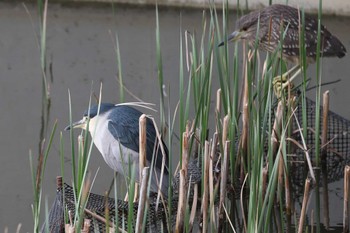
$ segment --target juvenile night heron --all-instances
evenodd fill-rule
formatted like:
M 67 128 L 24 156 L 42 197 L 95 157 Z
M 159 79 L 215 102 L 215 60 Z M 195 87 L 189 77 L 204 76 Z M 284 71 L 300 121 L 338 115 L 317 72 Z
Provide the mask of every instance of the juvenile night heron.
M 67 126 L 65 130 L 69 130 L 72 128 L 81 128 L 89 131 L 92 136 L 95 145 L 102 155 L 106 163 L 115 171 L 127 177 L 131 172 L 129 169 L 130 165 L 135 164 L 135 174 L 136 182 L 139 182 L 139 124 L 139 119 L 142 114 L 139 110 L 126 105 L 116 105 L 109 103 L 102 103 L 99 108 L 97 104 L 84 112 L 83 119 L 74 123 L 70 126 Z M 167 168 L 168 164 L 168 150 L 162 140 L 164 155 L 161 151 L 160 145 L 152 119 L 146 118 L 146 161 L 148 167 L 154 158 L 154 165 L 150 187 L 152 192 L 158 192 L 158 186 L 166 198 L 168 191 L 168 177 L 169 173 Z M 162 184 L 160 184 L 161 173 L 163 164 L 163 155 L 165 160 Z
M 288 75 L 300 69 L 300 45 L 299 41 L 301 28 L 301 13 L 298 9 L 285 5 L 275 4 L 243 16 L 237 21 L 236 26 L 237 30 L 228 36 L 227 41 L 247 40 L 252 48 L 257 40 L 258 48 L 268 52 L 275 52 L 278 48 L 282 40 L 282 59 L 288 62 L 296 63 L 296 66 L 286 73 L 279 77 L 281 81 L 285 81 Z M 304 20 L 304 30 L 305 28 L 304 38 L 306 54 L 306 63 L 309 64 L 315 62 L 317 53 L 318 21 L 310 16 L 305 15 Z M 321 25 L 320 32 L 320 56 L 325 57 L 343 57 L 346 53 L 346 49 L 339 39 L 330 33 L 325 26 Z M 225 42 L 221 42 L 218 46 L 222 46 Z M 274 80 L 275 84 L 279 80 Z M 285 36 L 283 37 L 284 32 Z

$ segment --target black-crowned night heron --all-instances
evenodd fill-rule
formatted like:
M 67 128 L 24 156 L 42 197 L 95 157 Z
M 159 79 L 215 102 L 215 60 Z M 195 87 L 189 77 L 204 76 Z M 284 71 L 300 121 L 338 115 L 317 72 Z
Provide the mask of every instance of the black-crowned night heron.
M 105 161 L 112 169 L 121 174 L 129 177 L 130 174 L 129 167 L 134 164 L 134 169 L 136 182 L 139 182 L 139 119 L 142 114 L 139 110 L 126 105 L 116 105 L 109 103 L 101 103 L 100 108 L 97 105 L 84 112 L 83 119 L 74 123 L 66 128 L 66 130 L 73 128 L 81 128 L 90 132 L 94 143 L 102 155 Z M 150 181 L 150 188 L 152 192 L 158 192 L 158 186 L 166 198 L 168 191 L 168 149 L 162 141 L 165 154 L 162 153 L 156 131 L 152 119 L 146 118 L 146 161 L 148 167 L 154 158 L 154 172 Z M 160 184 L 161 173 L 163 164 L 163 155 L 165 160 L 162 184 Z
M 297 65 L 279 78 L 285 80 L 288 75 L 298 70 L 300 73 L 300 45 L 299 40 L 300 36 L 300 32 L 303 26 L 305 30 L 304 36 L 306 55 L 306 63 L 309 64 L 315 62 L 317 50 L 318 20 L 306 15 L 304 19 L 304 25 L 300 25 L 302 14 L 298 9 L 285 5 L 275 4 L 243 16 L 237 21 L 236 26 L 237 30 L 230 34 L 227 41 L 247 40 L 252 48 L 257 40 L 259 49 L 270 52 L 276 52 L 279 47 L 279 43 L 283 41 L 281 49 L 283 59 L 288 62 L 296 63 Z M 340 58 L 346 54 L 346 50 L 343 44 L 321 24 L 320 32 L 321 36 L 320 47 L 320 56 L 325 57 L 332 57 L 336 56 Z M 218 45 L 223 45 L 224 41 Z M 274 79 L 274 84 L 278 81 Z M 285 36 L 283 37 L 284 32 Z

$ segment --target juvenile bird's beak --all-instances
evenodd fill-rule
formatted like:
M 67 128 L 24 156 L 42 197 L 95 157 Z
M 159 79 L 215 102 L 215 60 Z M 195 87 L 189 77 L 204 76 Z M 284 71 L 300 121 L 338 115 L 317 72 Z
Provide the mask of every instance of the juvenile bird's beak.
M 227 39 L 227 42 L 234 42 L 241 38 L 242 34 L 240 31 L 235 31 L 229 35 Z M 225 41 L 223 41 L 217 46 L 219 47 L 224 45 L 225 43 Z
M 73 124 L 68 126 L 63 130 L 67 131 L 71 129 L 78 128 L 80 128 L 85 129 L 86 127 L 86 119 L 84 118 L 79 121 L 72 123 Z

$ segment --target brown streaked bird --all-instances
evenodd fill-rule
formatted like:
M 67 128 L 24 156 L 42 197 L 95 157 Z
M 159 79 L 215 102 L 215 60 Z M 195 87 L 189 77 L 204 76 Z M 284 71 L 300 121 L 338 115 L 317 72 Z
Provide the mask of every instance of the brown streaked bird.
M 258 42 L 258 49 L 274 53 L 279 48 L 279 44 L 284 33 L 282 48 L 282 58 L 288 62 L 296 63 L 297 65 L 290 70 L 287 75 L 296 70 L 300 69 L 300 54 L 299 37 L 301 12 L 297 9 L 286 5 L 275 4 L 250 13 L 241 17 L 236 24 L 236 31 L 229 35 L 227 41 L 247 40 L 250 46 L 254 46 L 256 39 Z M 306 59 L 307 65 L 316 61 L 317 46 L 318 20 L 305 14 L 304 20 L 305 24 L 304 27 L 305 31 L 304 35 L 306 55 Z M 327 30 L 325 26 L 321 25 L 320 31 L 321 37 L 320 57 L 342 57 L 346 55 L 346 50 L 344 46 L 337 37 L 333 35 Z M 221 42 L 219 46 L 223 46 L 225 42 Z

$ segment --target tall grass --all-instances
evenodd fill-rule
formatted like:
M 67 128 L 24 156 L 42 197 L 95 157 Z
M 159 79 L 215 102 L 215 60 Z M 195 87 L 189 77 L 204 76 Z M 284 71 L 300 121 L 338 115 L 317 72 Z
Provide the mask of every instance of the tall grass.
M 243 43 L 243 71 L 239 73 L 238 64 L 238 45 L 235 45 L 235 51 L 231 55 L 228 44 L 222 49 L 215 46 L 223 39 L 227 37 L 227 3 L 223 3 L 223 36 L 220 31 L 221 26 L 219 22 L 215 8 L 211 7 L 208 27 L 205 19 L 203 23 L 203 34 L 198 38 L 190 34 L 190 46 L 186 46 L 186 54 L 190 54 L 191 58 L 187 88 L 192 88 L 192 96 L 180 96 L 180 108 L 192 100 L 195 116 L 191 119 L 198 138 L 199 156 L 204 156 L 205 142 L 211 140 L 208 131 L 210 127 L 210 103 L 207 97 L 212 95 L 211 85 L 214 65 L 218 73 L 214 74 L 219 78 L 220 86 L 220 101 L 223 113 L 218 112 L 216 121 L 218 132 L 222 134 L 222 117 L 228 114 L 230 118 L 228 140 L 232 142 L 240 141 L 232 149 L 230 155 L 230 181 L 240 180 L 241 184 L 249 187 L 248 199 L 242 201 L 242 211 L 241 216 L 244 223 L 243 231 L 252 232 L 271 232 L 277 228 L 282 229 L 286 228 L 285 224 L 277 226 L 276 214 L 280 219 L 284 219 L 285 198 L 289 195 L 284 190 L 289 183 L 288 150 L 291 144 L 286 142 L 290 135 L 290 124 L 294 109 L 289 100 L 281 100 L 282 107 L 279 113 L 275 112 L 276 100 L 273 94 L 271 85 L 273 78 L 284 71 L 283 66 L 277 55 L 281 51 L 268 55 L 264 61 L 260 62 L 261 58 L 255 48 L 248 53 L 248 49 Z M 247 136 L 243 138 L 238 132 L 242 120 L 247 127 Z M 209 223 L 208 229 L 216 229 L 215 221 L 208 213 L 209 219 L 203 219 Z M 304 47 L 300 52 L 304 65 L 304 73 L 306 66 L 306 52 Z M 263 174 L 266 164 L 269 178 L 265 188 Z M 272 118 L 280 113 L 279 122 L 275 127 L 272 123 Z M 183 73 L 180 71 L 180 93 L 184 93 L 183 88 Z M 304 77 L 302 87 L 304 91 L 302 98 L 305 102 L 306 79 Z M 306 107 L 304 104 L 303 108 L 304 116 L 304 125 L 306 125 Z M 208 30 L 206 44 L 203 47 L 203 37 Z M 304 29 L 301 23 L 301 42 L 304 38 Z M 220 141 L 220 147 L 222 151 L 224 141 Z M 244 85 L 243 92 L 240 92 L 240 85 Z M 240 103 L 243 110 L 243 115 L 241 115 Z M 228 208 L 229 213 L 236 210 Z M 227 199 L 227 203 L 236 201 Z M 285 36 L 285 31 L 280 32 Z M 179 119 L 184 119 L 182 114 Z M 243 77 L 244 81 L 238 81 Z M 183 126 L 185 120 L 181 120 Z M 266 150 L 266 142 L 269 142 Z
M 39 223 L 41 211 L 42 197 L 42 186 L 46 164 L 46 163 L 51 146 L 53 136 L 56 129 L 57 123 L 54 124 L 52 132 L 49 136 L 47 133 L 48 129 L 49 117 L 51 102 L 49 90 L 49 85 L 47 80 L 46 53 L 46 38 L 47 16 L 47 8 L 48 2 L 46 1 L 38 0 L 39 25 L 40 25 L 39 35 L 37 39 L 38 44 L 38 48 L 40 52 L 40 64 L 41 74 L 42 92 L 41 121 L 41 125 L 39 137 L 39 141 L 37 163 L 36 169 L 34 169 L 34 165 L 33 156 L 30 151 L 30 162 L 33 184 L 33 197 L 34 201 L 32 205 L 32 209 L 34 222 L 34 232 L 39 232 Z M 47 145 L 45 139 L 48 137 L 50 138 Z
M 315 130 L 315 134 L 317 138 L 321 135 L 320 128 L 320 115 L 321 93 L 321 61 L 320 56 L 321 46 L 321 27 L 322 5 L 322 0 L 319 0 L 318 15 L 318 24 L 317 37 L 316 70 L 316 82 L 318 86 L 316 90 L 316 110 L 315 124 L 316 128 Z M 316 197 L 315 199 L 316 203 L 316 232 L 319 233 L 320 231 L 320 222 L 321 224 L 320 215 L 320 192 L 319 190 L 320 172 L 319 168 L 316 173 L 316 185 L 315 189 Z M 321 147 L 320 140 L 315 140 L 315 163 L 316 167 L 320 167 L 321 164 L 320 159 L 321 151 Z
M 218 48 L 219 42 L 225 39 L 232 28 L 228 21 L 228 2 L 224 1 L 222 9 L 222 21 L 214 5 L 210 5 L 209 11 L 202 14 L 202 34 L 198 36 L 183 29 L 180 20 L 179 47 L 179 100 L 175 109 L 169 109 L 164 92 L 166 81 L 163 76 L 163 64 L 161 48 L 160 16 L 156 5 L 156 57 L 160 102 L 160 130 L 167 139 L 170 154 L 169 167 L 172 174 L 173 139 L 175 134 L 186 135 L 180 138 L 180 151 L 179 166 L 186 162 L 185 154 L 191 157 L 198 156 L 202 167 L 202 178 L 201 188 L 202 209 L 196 213 L 203 218 L 203 227 L 209 232 L 216 232 L 220 229 L 224 232 L 275 232 L 290 228 L 283 220 L 288 214 L 284 209 L 290 209 L 289 198 L 289 167 L 287 155 L 290 147 L 291 122 L 295 108 L 294 99 L 282 98 L 276 99 L 273 93 L 272 80 L 286 69 L 279 57 L 281 49 L 264 57 L 259 54 L 257 40 L 253 49 L 243 42 Z M 78 152 L 75 141 L 72 131 L 70 135 L 72 163 L 71 169 L 77 210 L 74 216 L 75 228 L 78 233 L 83 220 L 87 196 L 92 183 L 86 175 L 92 146 L 87 132 L 81 134 L 78 141 Z M 129 229 L 133 229 L 135 222 L 133 197 L 135 176 L 131 176 L 129 184 L 129 210 L 125 225 Z M 219 186 L 220 182 L 214 182 L 215 177 L 219 179 L 213 171 L 216 162 L 224 167 L 228 164 L 227 178 L 233 191 Z M 192 204 L 185 201 L 184 214 L 179 231 L 188 232 L 192 231 Z M 168 204 L 168 229 L 171 233 L 177 203 L 173 203 L 173 190 L 170 186 Z M 305 68 L 302 81 L 303 134 L 306 138 L 306 107 L 305 94 L 307 82 Z M 116 50 L 119 81 L 122 87 L 121 61 L 118 38 L 116 39 Z M 36 194 L 35 221 L 39 220 L 40 198 L 40 189 L 36 189 Z M 189 200 L 193 186 L 184 182 L 185 200 Z M 306 69 L 306 48 L 301 46 L 301 59 Z M 321 78 L 319 56 L 317 56 L 317 76 Z M 213 91 L 213 83 L 217 79 L 221 89 Z M 300 27 L 300 38 L 303 42 L 305 32 L 304 27 Z M 116 218 L 113 229 L 118 233 L 118 222 Z M 182 168 L 180 175 L 186 177 L 186 169 Z M 114 181 L 115 198 L 117 200 L 117 185 Z M 316 101 L 316 107 L 320 102 L 318 89 Z M 71 110 L 72 106 L 69 101 L 70 122 L 72 122 Z M 223 197 L 218 194 L 219 190 L 228 194 Z M 45 157 L 46 162 L 51 143 L 51 139 Z M 304 26 L 304 13 L 302 9 L 301 21 Z M 320 115 L 316 116 L 316 125 L 319 125 Z M 217 105 L 212 107 L 212 101 L 215 97 Z M 35 222 L 35 232 L 38 232 L 38 222 Z M 175 125 L 175 118 L 179 118 L 179 125 Z M 316 144 L 316 152 L 320 150 L 320 145 Z M 316 129 L 316 138 L 321 133 Z M 240 60 L 244 63 L 240 69 Z M 62 167 L 62 174 L 67 172 Z M 216 205 L 219 198 L 220 207 Z M 280 35 L 285 36 L 283 29 Z M 321 225 L 318 218 L 317 226 Z M 64 146 L 61 141 L 61 151 Z M 120 99 L 125 99 L 121 94 Z

